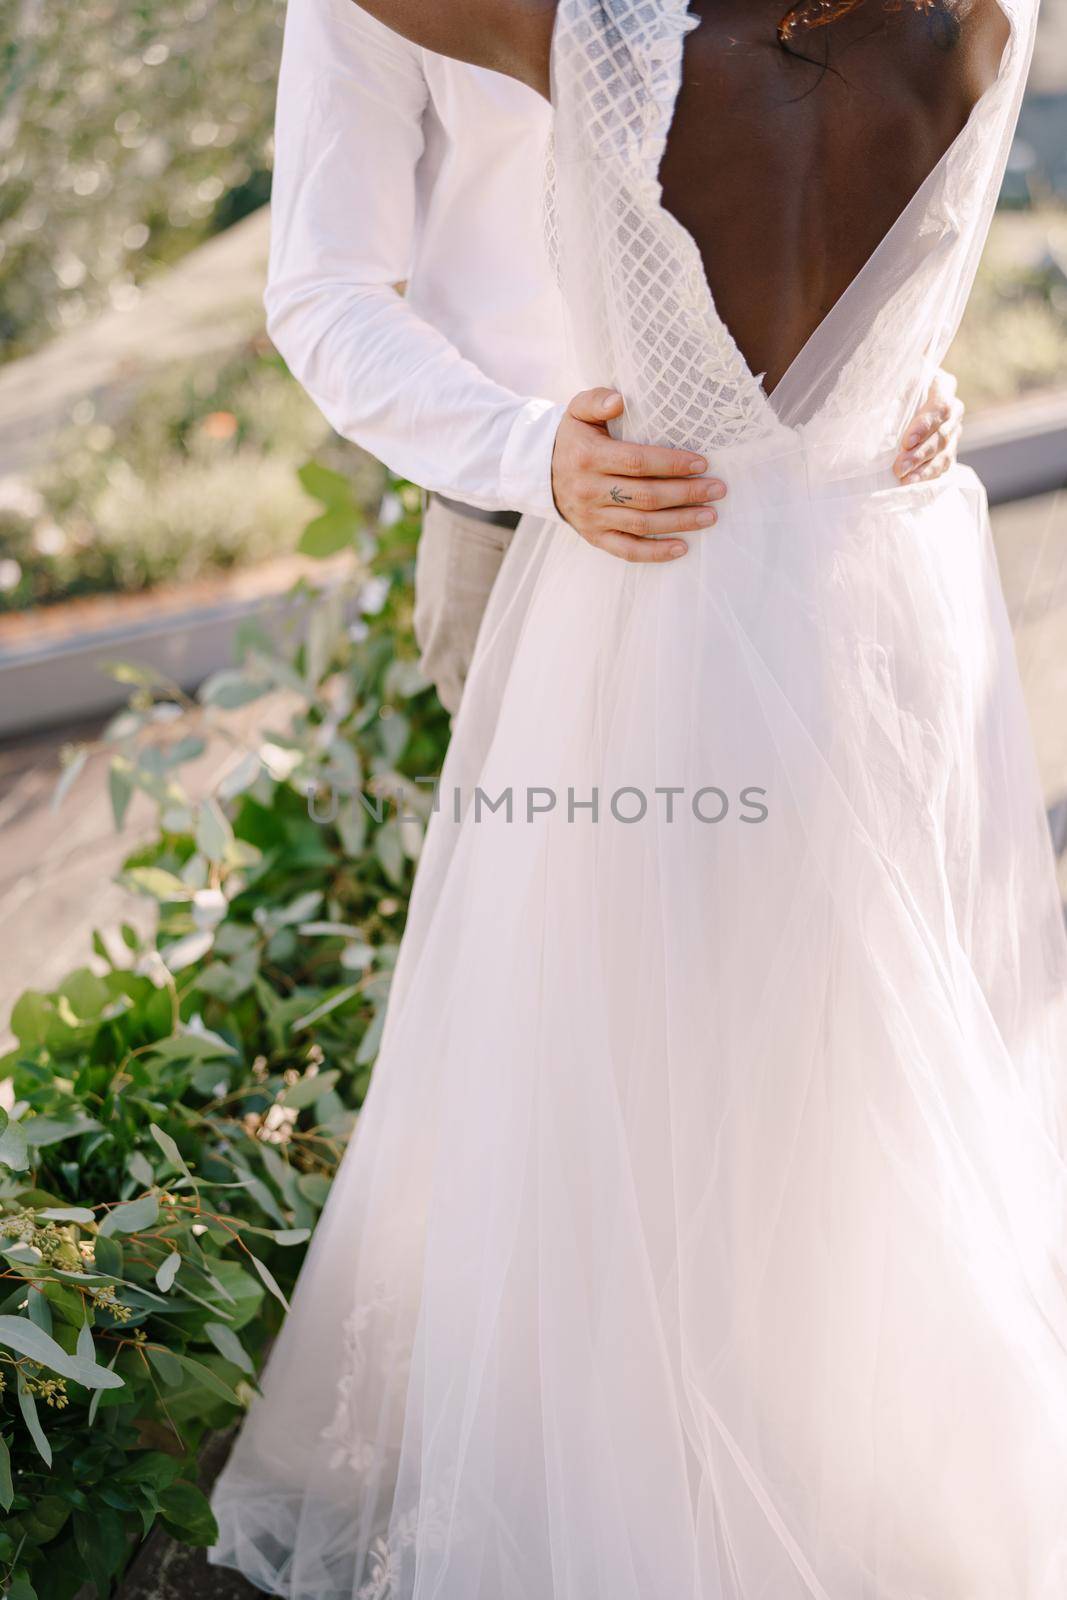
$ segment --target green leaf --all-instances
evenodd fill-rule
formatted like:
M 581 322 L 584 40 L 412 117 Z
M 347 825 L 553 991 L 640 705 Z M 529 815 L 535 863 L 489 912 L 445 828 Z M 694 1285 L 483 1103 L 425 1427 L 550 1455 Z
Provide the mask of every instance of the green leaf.
M 0 1507 L 5 1511 L 10 1510 L 14 1496 L 11 1466 L 10 1451 L 5 1438 L 0 1434 Z
M 261 1179 L 242 1167 L 241 1172 L 243 1186 L 266 1214 L 284 1226 L 285 1219 L 270 1189 Z
M 30 1358 L 60 1375 L 90 1388 L 123 1388 L 123 1380 L 95 1363 L 68 1354 L 58 1343 L 26 1317 L 5 1315 L 0 1315 L 0 1345 Z
M 309 495 L 324 505 L 332 508 L 343 507 L 355 507 L 352 483 L 347 477 L 312 460 L 304 464 L 296 474 L 302 486 Z
M 311 1106 L 338 1081 L 341 1073 L 335 1069 L 304 1076 L 287 1089 L 281 1099 L 281 1104 L 293 1109 L 305 1109 Z
M 236 1335 L 230 1327 L 217 1322 L 207 1322 L 204 1330 L 208 1337 L 222 1356 L 231 1363 L 253 1377 L 255 1369 L 252 1360 Z
M 284 1247 L 296 1246 L 305 1242 L 311 1236 L 311 1230 L 307 1228 L 295 1228 L 293 1229 L 284 1229 L 268 1230 L 269 1234 L 278 1245 Z
M 89 1224 L 95 1222 L 95 1214 L 93 1210 L 83 1207 L 63 1207 L 45 1208 L 35 1213 L 39 1219 L 61 1222 L 82 1223 Z
M 233 1057 L 237 1052 L 234 1046 L 213 1032 L 205 1030 L 182 1030 L 153 1044 L 147 1053 L 174 1061 L 188 1062 L 217 1060 L 223 1057 Z
M 386 1008 L 384 1004 L 380 1004 L 362 1039 L 356 1058 L 357 1065 L 367 1065 L 375 1059 L 381 1042 L 386 1018 Z
M 297 548 L 299 553 L 317 559 L 327 558 L 352 545 L 355 535 L 359 532 L 360 522 L 347 508 L 334 508 L 327 511 L 307 524 L 298 542 Z
M 96 1357 L 95 1350 L 95 1345 L 90 1324 L 86 1321 L 82 1323 L 78 1330 L 76 1352 L 79 1359 L 90 1362 L 95 1362 Z
M 168 970 L 173 974 L 186 970 L 210 952 L 214 942 L 213 932 L 209 930 L 197 930 L 161 948 L 160 953 Z
M 199 698 L 203 704 L 215 706 L 224 710 L 237 709 L 260 698 L 268 692 L 270 685 L 264 678 L 234 669 L 225 669 L 212 675 L 200 687 Z
M 149 1451 L 134 1456 L 119 1474 L 119 1481 L 124 1484 L 149 1486 L 158 1492 L 167 1487 L 181 1475 L 182 1462 L 160 1451 Z
M 81 1512 L 75 1514 L 73 1526 L 76 1547 L 95 1586 L 99 1596 L 107 1596 L 111 1591 L 113 1579 L 118 1575 L 125 1561 L 127 1544 L 122 1514 L 114 1509 L 97 1506 L 91 1515 Z
M 295 1021 L 292 1025 L 293 1032 L 299 1032 L 313 1025 L 327 1015 L 349 1002 L 360 994 L 360 985 L 353 984 L 334 991 L 304 1016 Z
M 6 1594 L 6 1600 L 38 1600 L 37 1593 L 30 1580 L 25 1568 L 19 1568 L 14 1573 L 8 1586 Z
M 153 1367 L 158 1371 L 161 1378 L 168 1387 L 176 1387 L 182 1382 L 182 1374 L 181 1365 L 176 1355 L 166 1349 L 149 1345 L 147 1349 L 148 1358 Z
M 202 803 L 198 813 L 196 833 L 197 847 L 209 861 L 219 861 L 224 857 L 234 838 L 232 827 L 216 801 L 209 798 Z
M 86 1133 L 98 1131 L 102 1125 L 91 1116 L 75 1114 L 68 1117 L 33 1116 L 25 1118 L 19 1125 L 23 1130 L 31 1148 L 40 1149 Z
M 180 1538 L 182 1542 L 198 1548 L 211 1547 L 218 1539 L 218 1528 L 208 1500 L 196 1486 L 185 1481 L 177 1481 L 159 1493 L 159 1503 L 166 1523 Z
M 271 1294 L 278 1300 L 287 1311 L 289 1310 L 289 1303 L 269 1268 L 258 1257 L 250 1253 L 253 1264 L 262 1281 Z
M 27 1296 L 27 1313 L 30 1320 L 47 1334 L 51 1334 L 53 1325 L 51 1310 L 49 1303 L 40 1287 L 32 1287 Z
M 130 868 L 124 875 L 124 880 L 133 887 L 162 902 L 191 900 L 194 891 L 175 875 L 161 868 L 147 866 Z
M 21 1369 L 17 1373 L 17 1392 L 19 1407 L 28 1430 L 39 1454 L 49 1469 L 52 1464 L 52 1451 L 47 1438 L 40 1424 L 34 1399 L 26 1386 Z
M 22 1045 L 28 1047 L 44 1044 L 54 1017 L 54 1010 L 46 994 L 31 989 L 26 991 L 16 1000 L 11 1013 L 10 1024 L 11 1030 Z
M 348 801 L 341 807 L 336 821 L 336 825 L 343 849 L 351 857 L 358 857 L 365 846 L 368 824 L 368 813 L 361 800 L 357 797 Z
M 300 1176 L 298 1183 L 301 1194 L 319 1209 L 324 1205 L 329 1194 L 331 1185 L 329 1179 L 321 1173 L 305 1173 Z
M 126 1160 L 126 1169 L 139 1185 L 144 1189 L 150 1188 L 154 1185 L 156 1177 L 155 1171 L 145 1155 L 142 1151 L 136 1150 L 130 1152 Z
M 195 1379 L 197 1383 L 216 1396 L 226 1400 L 233 1405 L 240 1406 L 241 1402 L 235 1391 L 211 1368 L 182 1353 L 174 1352 L 174 1358 L 184 1371 Z
M 124 825 L 128 808 L 134 792 L 133 771 L 130 763 L 125 757 L 114 757 L 109 765 L 108 778 L 108 787 L 114 825 L 116 831 L 121 831 Z
M 0 1164 L 15 1172 L 26 1171 L 29 1165 L 27 1141 L 25 1130 L 21 1124 L 8 1122 L 0 1136 Z
M 122 1234 L 134 1233 L 150 1227 L 159 1219 L 159 1204 L 157 1196 L 150 1194 L 117 1206 L 106 1214 L 99 1227 L 100 1236 L 109 1237 L 117 1233 Z
M 156 1284 L 161 1292 L 167 1293 L 172 1286 L 182 1260 L 180 1253 L 176 1251 L 168 1255 L 160 1265 L 155 1275 Z
M 121 1278 L 123 1274 L 124 1258 L 122 1247 L 116 1240 L 98 1234 L 93 1242 L 94 1246 L 93 1253 L 98 1272 L 113 1278 Z
M 374 839 L 375 852 L 388 880 L 395 886 L 399 887 L 403 883 L 405 854 L 399 825 L 396 819 L 390 819 L 377 830 Z
M 69 1001 L 72 1011 L 79 1020 L 97 1020 L 102 1017 L 112 1000 L 111 992 L 105 981 L 87 968 L 79 968 L 66 977 L 57 992 Z
M 191 1179 L 192 1175 L 174 1138 L 155 1123 L 150 1123 L 150 1131 L 158 1146 L 171 1164 Z

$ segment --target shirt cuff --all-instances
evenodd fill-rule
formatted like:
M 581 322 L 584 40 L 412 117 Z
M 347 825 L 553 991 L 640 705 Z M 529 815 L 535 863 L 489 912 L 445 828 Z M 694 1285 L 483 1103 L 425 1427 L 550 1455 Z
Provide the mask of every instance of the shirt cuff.
M 507 508 L 545 518 L 559 519 L 552 493 L 552 458 L 556 434 L 567 406 L 542 399 L 531 399 L 524 404 L 509 432 L 500 468 L 500 500 Z

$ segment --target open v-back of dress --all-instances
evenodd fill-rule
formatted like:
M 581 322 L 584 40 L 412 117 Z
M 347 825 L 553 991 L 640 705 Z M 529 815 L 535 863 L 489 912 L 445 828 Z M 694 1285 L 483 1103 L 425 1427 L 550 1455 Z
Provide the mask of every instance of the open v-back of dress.
M 1012 35 L 999 78 L 934 174 L 768 400 L 717 317 L 692 243 L 661 208 L 656 175 L 678 82 L 684 9 L 654 0 L 562 0 L 553 49 L 560 260 L 579 381 L 615 382 L 627 398 L 628 430 L 709 450 L 731 485 L 720 524 L 678 562 L 636 569 L 596 552 L 561 524 L 523 521 L 491 599 L 421 863 L 375 1078 L 262 1388 L 215 1494 L 220 1559 L 296 1600 L 1059 1600 L 1067 1591 L 1067 950 L 1052 857 L 980 484 L 963 468 L 930 486 L 899 487 L 886 464 L 912 400 L 943 356 L 970 285 L 1014 124 L 1034 27 L 1028 0 L 1013 0 Z
M 630 407 L 618 430 L 683 447 L 721 449 L 738 439 L 857 416 L 865 454 L 898 441 L 921 383 L 931 376 L 954 334 L 977 267 L 1011 142 L 1032 49 L 1034 5 L 1003 0 L 1010 33 L 997 76 L 958 135 L 838 302 L 830 309 L 769 397 L 717 312 L 696 242 L 661 203 L 660 171 L 680 86 L 685 35 L 699 23 L 680 0 L 655 5 L 628 0 L 594 6 L 563 0 L 557 13 L 553 60 L 558 261 L 571 328 L 576 380 L 611 372 Z

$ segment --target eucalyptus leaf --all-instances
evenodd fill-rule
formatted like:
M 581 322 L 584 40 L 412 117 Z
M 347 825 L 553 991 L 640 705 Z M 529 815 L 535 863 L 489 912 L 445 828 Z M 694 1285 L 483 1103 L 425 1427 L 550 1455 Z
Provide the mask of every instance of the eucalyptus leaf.
M 198 930 L 185 936 L 162 948 L 161 953 L 169 972 L 178 973 L 193 965 L 210 952 L 214 941 L 214 936 L 212 930 Z
M 260 677 L 234 669 L 224 669 L 212 675 L 200 686 L 199 697 L 203 704 L 215 706 L 224 710 L 233 710 L 257 700 L 268 692 L 269 684 Z
M 197 847 L 209 861 L 219 861 L 233 840 L 233 830 L 217 801 L 210 798 L 201 803 L 197 819 L 196 836 Z
M 164 1260 L 156 1271 L 155 1280 L 157 1287 L 164 1293 L 168 1292 L 173 1284 L 176 1275 L 181 1265 L 182 1258 L 179 1252 L 172 1252 Z
M 305 1109 L 311 1106 L 339 1080 L 340 1073 L 334 1070 L 306 1075 L 288 1088 L 282 1097 L 281 1104 L 294 1109 Z
M 116 1234 L 131 1234 L 153 1226 L 159 1217 L 159 1201 L 155 1195 L 150 1194 L 117 1206 L 106 1214 L 99 1227 L 100 1236 L 106 1238 Z
M 27 1313 L 30 1320 L 38 1327 L 47 1334 L 52 1334 L 53 1322 L 51 1310 L 48 1301 L 40 1289 L 35 1287 L 30 1289 L 27 1298 Z
M 175 1354 L 168 1350 L 160 1347 L 149 1345 L 147 1349 L 148 1358 L 151 1364 L 158 1372 L 163 1382 L 169 1387 L 177 1387 L 182 1381 L 182 1367 Z
M 175 1359 L 186 1375 L 193 1377 L 199 1385 L 215 1396 L 226 1400 L 233 1405 L 240 1406 L 241 1402 L 237 1394 L 213 1369 L 198 1361 L 179 1352 L 175 1352 Z
M 151 1164 L 144 1153 L 138 1149 L 128 1155 L 126 1162 L 126 1168 L 129 1173 L 142 1188 L 150 1188 L 155 1182 L 156 1174 Z
M 13 1502 L 14 1492 L 12 1476 L 10 1450 L 4 1437 L 0 1434 L 0 1510 L 9 1511 Z
M 65 1118 L 42 1116 L 26 1117 L 19 1125 L 22 1129 L 31 1148 L 38 1150 L 70 1138 L 80 1136 L 100 1129 L 101 1124 L 93 1118 L 80 1113 Z
M 15 1172 L 25 1171 L 29 1167 L 28 1144 L 25 1129 L 18 1123 L 8 1121 L 0 1137 L 0 1164 Z
M 49 1468 L 52 1464 L 52 1449 L 40 1423 L 34 1398 L 26 1386 L 22 1371 L 20 1368 L 17 1373 L 17 1395 L 19 1408 L 38 1453 Z
M 150 1123 L 150 1133 L 167 1159 L 173 1166 L 191 1179 L 192 1175 L 174 1138 L 155 1123 Z
M 224 1324 L 209 1321 L 205 1326 L 205 1332 L 215 1347 L 224 1358 L 252 1377 L 255 1370 L 251 1359 L 233 1330 Z
M 129 805 L 135 789 L 131 764 L 122 757 L 116 757 L 110 762 L 108 774 L 108 787 L 114 825 L 117 832 L 121 830 L 124 825 Z
M 251 1259 L 256 1270 L 264 1284 L 272 1295 L 278 1300 L 287 1311 L 289 1310 L 289 1303 L 269 1268 L 259 1258 L 252 1254 Z
M 293 1032 L 300 1032 L 312 1026 L 326 1016 L 348 1003 L 360 994 L 360 985 L 353 984 L 334 991 L 305 1015 L 292 1023 Z
M 128 868 L 124 876 L 127 882 L 133 887 L 162 902 L 190 900 L 193 892 L 180 878 L 162 868 L 150 866 Z
M 50 1336 L 25 1317 L 0 1315 L 0 1345 L 27 1357 L 65 1377 L 90 1388 L 122 1388 L 123 1380 L 92 1362 L 71 1356 Z

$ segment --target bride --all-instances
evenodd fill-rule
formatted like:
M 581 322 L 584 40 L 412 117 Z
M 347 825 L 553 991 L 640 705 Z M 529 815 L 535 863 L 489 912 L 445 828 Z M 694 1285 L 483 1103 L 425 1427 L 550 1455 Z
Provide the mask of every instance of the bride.
M 574 389 L 610 378 L 627 402 L 620 433 L 704 451 L 731 486 L 718 524 L 680 560 L 631 566 L 595 551 L 562 522 L 523 522 L 490 603 L 420 870 L 376 1076 L 262 1387 L 214 1498 L 221 1536 L 212 1557 L 297 1600 L 1064 1600 L 1067 1582 L 1067 942 L 980 484 L 966 468 L 908 487 L 892 477 L 896 438 L 954 335 L 982 248 L 1018 113 L 1033 35 L 1035 0 L 805 0 L 784 18 L 770 0 L 516 0 L 374 0 L 367 9 L 424 45 L 552 87 L 560 278 L 571 322 Z

